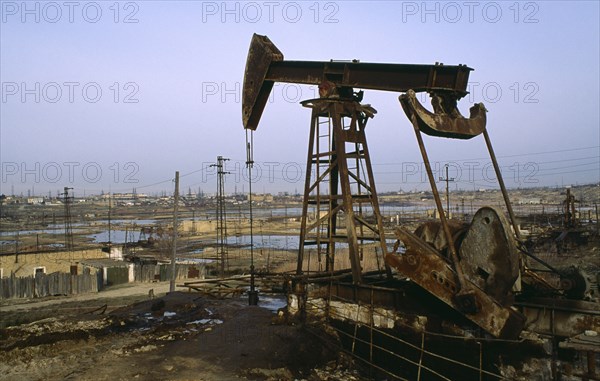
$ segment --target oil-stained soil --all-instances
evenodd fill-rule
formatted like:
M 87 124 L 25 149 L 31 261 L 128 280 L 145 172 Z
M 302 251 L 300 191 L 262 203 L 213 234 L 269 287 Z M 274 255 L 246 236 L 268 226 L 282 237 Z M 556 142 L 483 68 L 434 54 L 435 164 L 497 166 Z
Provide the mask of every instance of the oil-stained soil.
M 279 315 L 269 309 L 247 305 L 247 299 L 208 299 L 195 293 L 175 292 L 156 298 L 144 296 L 143 300 L 116 309 L 102 298 L 71 302 L 66 299 L 60 304 L 32 304 L 13 310 L 4 306 L 2 311 L 13 319 L 4 321 L 5 328 L 0 329 L 0 380 L 57 380 L 62 379 L 85 380 L 258 380 L 362 380 L 357 372 L 348 368 L 348 363 L 338 353 L 299 325 L 283 321 Z M 130 297 L 111 299 L 112 304 L 132 301 Z M 16 315 L 26 315 L 19 321 Z

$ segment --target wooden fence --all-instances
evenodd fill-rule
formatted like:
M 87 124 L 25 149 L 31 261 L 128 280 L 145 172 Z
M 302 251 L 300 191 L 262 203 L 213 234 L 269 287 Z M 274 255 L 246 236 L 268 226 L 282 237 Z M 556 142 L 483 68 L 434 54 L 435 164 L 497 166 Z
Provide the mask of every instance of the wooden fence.
M 135 281 L 140 282 L 167 281 L 171 279 L 171 264 L 160 264 L 156 265 L 148 264 L 143 265 L 135 265 L 134 272 Z M 205 273 L 205 266 L 201 264 L 196 265 L 178 264 L 176 266 L 176 279 L 178 280 L 190 278 L 203 278 Z
M 49 274 L 39 273 L 34 277 L 17 277 L 13 276 L 0 279 L 0 299 L 19 298 L 36 298 L 48 296 L 82 294 L 80 293 L 98 292 L 104 288 L 103 271 L 92 271 L 85 269 L 84 274 L 76 275 L 56 272 Z M 134 268 L 135 282 L 167 281 L 171 279 L 171 266 L 167 264 L 153 265 L 142 265 L 136 264 Z M 205 267 L 202 263 L 198 265 L 176 264 L 176 279 L 203 279 L 205 274 Z M 128 268 L 124 267 L 109 268 L 107 282 L 109 286 L 128 282 Z M 123 270 L 123 275 L 118 271 L 109 270 Z
M 98 291 L 98 277 L 94 274 L 88 272 L 78 275 L 72 275 L 68 273 L 62 273 L 56 272 L 49 274 L 38 273 L 35 277 L 31 276 L 27 277 L 17 277 L 13 276 L 0 279 L 0 299 L 17 298 L 35 298 L 49 296 L 78 294 Z

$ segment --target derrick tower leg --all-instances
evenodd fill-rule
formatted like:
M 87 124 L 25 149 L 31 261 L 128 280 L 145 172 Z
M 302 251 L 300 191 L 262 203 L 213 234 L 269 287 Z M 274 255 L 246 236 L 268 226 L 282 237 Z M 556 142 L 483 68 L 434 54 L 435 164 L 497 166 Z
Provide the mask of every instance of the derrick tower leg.
M 312 109 L 312 114 L 307 161 L 297 270 L 298 274 L 316 270 L 330 272 L 344 268 L 343 261 L 336 262 L 336 244 L 347 244 L 350 264 L 354 283 L 360 283 L 362 275 L 364 252 L 377 258 L 377 247 L 384 256 L 386 248 L 382 217 L 380 213 L 365 132 L 366 123 L 377 111 L 352 100 L 328 99 L 318 99 L 303 102 L 304 106 Z

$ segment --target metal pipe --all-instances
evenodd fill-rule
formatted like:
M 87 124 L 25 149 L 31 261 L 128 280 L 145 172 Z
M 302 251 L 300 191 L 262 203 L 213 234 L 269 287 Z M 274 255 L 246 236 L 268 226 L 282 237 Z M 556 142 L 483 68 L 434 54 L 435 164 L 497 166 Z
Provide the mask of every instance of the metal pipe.
M 418 364 L 417 381 L 420 381 L 421 379 L 421 372 L 423 359 L 424 351 L 425 337 L 425 333 L 423 332 L 421 332 L 421 346 L 419 362 Z
M 465 277 L 459 262 L 458 256 L 454 244 L 452 235 L 450 231 L 435 181 L 433 175 L 428 157 L 420 131 L 418 127 L 418 123 L 414 114 L 412 114 L 410 119 L 411 119 L 420 150 L 424 163 L 437 208 L 448 245 L 448 249 L 450 253 L 458 279 L 461 291 L 467 285 Z
M 515 234 L 518 240 L 521 240 L 521 236 L 511 204 L 508 195 L 501 173 L 487 130 L 488 129 L 484 129 L 483 134 L 492 162 L 498 181 L 508 212 Z
M 250 139 L 248 135 L 248 130 L 246 130 L 246 137 L 247 159 L 246 163 L 248 170 L 249 194 L 249 202 L 250 236 L 250 244 L 251 260 L 250 271 L 251 275 L 250 282 L 249 301 L 249 305 L 258 305 L 258 291 L 255 290 L 255 279 L 254 256 L 253 233 L 253 222 L 252 199 L 252 179 L 251 170 L 253 166 L 253 132 L 250 130 Z
M 314 107 L 312 111 L 311 124 L 309 138 L 308 152 L 306 166 L 305 183 L 302 210 L 299 245 L 299 252 L 297 260 L 297 265 L 296 274 L 301 275 L 303 271 L 304 252 L 305 252 L 304 242 L 307 229 L 308 209 L 308 205 L 310 193 L 310 185 L 312 162 L 312 158 L 315 140 L 319 139 L 314 135 L 319 133 L 316 130 L 318 126 L 318 112 Z M 317 189 L 317 197 L 319 193 Z

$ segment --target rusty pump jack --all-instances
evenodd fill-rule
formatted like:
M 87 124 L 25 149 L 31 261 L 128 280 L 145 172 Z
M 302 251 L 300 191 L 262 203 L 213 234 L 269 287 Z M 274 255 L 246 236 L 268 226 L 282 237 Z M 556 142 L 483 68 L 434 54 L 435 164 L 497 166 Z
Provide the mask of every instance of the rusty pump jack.
M 409 234 L 400 237 L 407 246 L 408 255 L 417 245 L 425 255 L 421 257 L 415 255 L 399 256 L 388 252 L 377 197 L 365 132 L 366 123 L 377 112 L 370 105 L 361 105 L 362 91 L 356 94 L 353 88 L 399 92 L 402 106 L 413 124 L 434 192 L 436 188 L 420 133 L 436 136 L 467 139 L 485 132 L 486 110 L 482 103 L 471 106 L 469 118 L 463 117 L 458 110 L 456 102 L 466 95 L 469 74 L 472 69 L 466 66 L 392 64 L 349 62 L 284 61 L 282 52 L 266 37 L 255 34 L 251 42 L 245 70 L 242 111 L 244 128 L 252 131 L 256 130 L 270 93 L 275 82 L 318 85 L 320 98 L 302 102 L 303 106 L 313 109 L 306 172 L 297 273 L 302 274 L 305 268 L 305 247 L 316 245 L 319 256 L 325 255 L 325 271 L 334 272 L 335 242 L 347 242 L 353 281 L 356 285 L 362 282 L 362 253 L 358 242 L 377 241 L 388 265 L 394 267 L 441 300 L 496 337 L 505 336 L 507 331 L 520 332 L 522 325 L 521 316 L 509 307 L 502 304 L 480 288 L 478 284 L 466 275 L 453 242 L 453 237 L 444 216 L 438 193 L 436 199 L 450 256 L 446 259 L 420 239 Z M 431 95 L 434 112 L 429 112 L 416 99 L 416 92 L 427 92 Z M 362 213 L 364 204 L 371 207 L 375 222 L 367 220 Z M 309 224 L 308 205 L 315 205 L 314 221 Z M 345 225 L 345 235 L 339 223 Z M 432 288 L 431 277 L 436 281 Z M 477 241 L 471 247 L 477 248 Z M 513 242 L 507 241 L 505 247 Z

